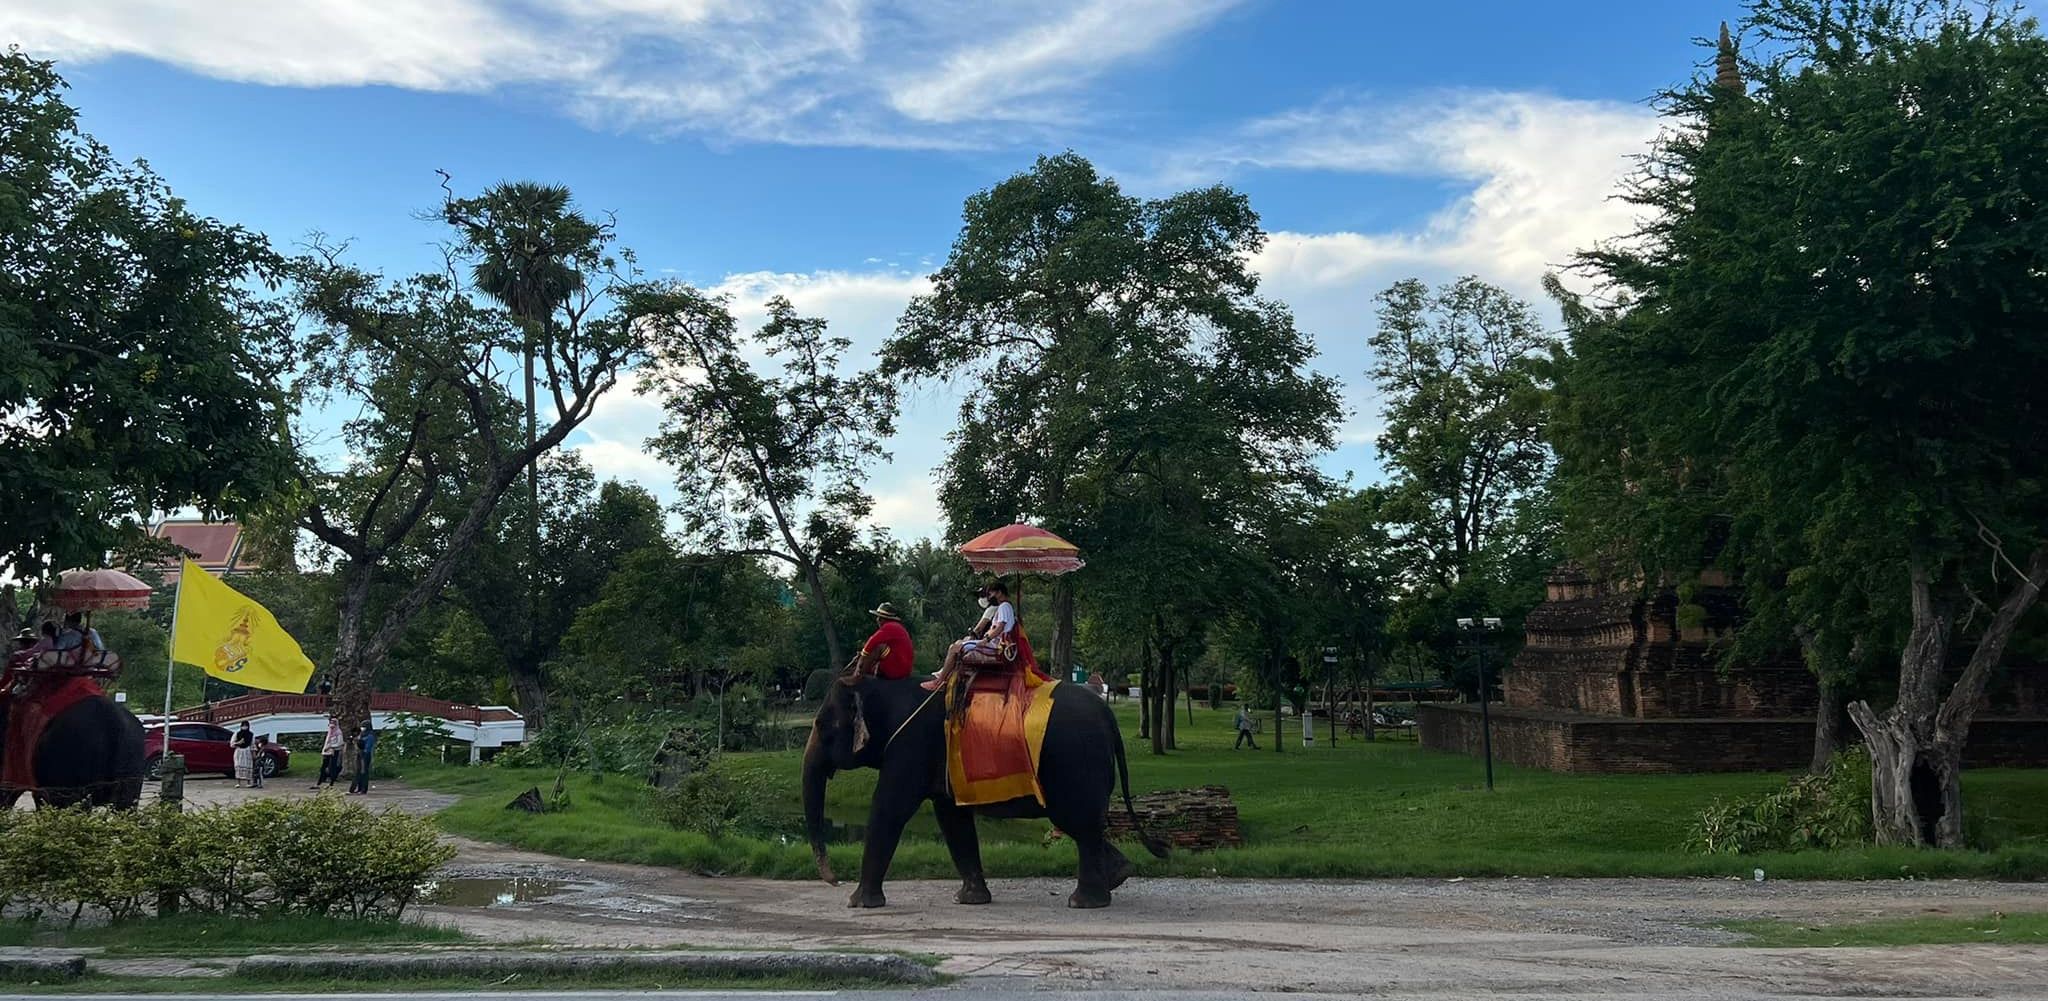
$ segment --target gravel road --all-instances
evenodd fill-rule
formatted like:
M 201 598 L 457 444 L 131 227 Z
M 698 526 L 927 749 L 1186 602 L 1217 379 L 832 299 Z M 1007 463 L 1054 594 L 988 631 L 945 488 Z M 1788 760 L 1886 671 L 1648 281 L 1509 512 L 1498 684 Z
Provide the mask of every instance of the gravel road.
M 1134 879 L 1116 894 L 1114 907 L 1093 912 L 1066 909 L 1067 880 L 992 880 L 993 905 L 956 906 L 952 882 L 912 881 L 889 884 L 889 907 L 869 912 L 844 908 L 847 885 L 693 876 L 663 868 L 570 860 L 455 839 L 461 853 L 446 875 L 464 905 L 430 905 L 425 913 L 488 938 L 601 945 L 906 949 L 949 956 L 942 968 L 991 1001 L 1009 990 L 1121 990 L 1233 996 L 1259 991 L 1426 998 L 1638 997 L 1728 999 L 1799 997 L 1970 997 L 2048 999 L 2048 947 L 1987 945 L 1870 949 L 1738 950 L 1714 923 L 1743 917 L 1825 922 L 1930 914 L 2048 911 L 2048 884 L 1941 881 L 1842 882 L 1493 879 L 1318 882 L 1217 879 Z M 449 799 L 388 782 L 367 801 L 430 813 Z M 229 783 L 196 783 L 195 801 L 220 801 L 252 794 Z M 304 785 L 293 780 L 255 795 L 305 795 Z

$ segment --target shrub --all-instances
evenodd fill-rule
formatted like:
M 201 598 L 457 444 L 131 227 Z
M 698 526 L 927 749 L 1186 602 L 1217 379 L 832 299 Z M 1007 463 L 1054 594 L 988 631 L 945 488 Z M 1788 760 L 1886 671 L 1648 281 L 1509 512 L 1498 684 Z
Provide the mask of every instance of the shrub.
M 411 760 L 440 757 L 442 747 L 450 740 L 440 719 L 430 716 L 405 712 L 398 712 L 388 715 L 386 725 L 378 732 L 377 760 Z
M 1873 834 L 1870 811 L 1870 761 L 1867 751 L 1859 746 L 1836 754 L 1823 772 L 1795 777 L 1785 787 L 1747 800 L 1725 801 L 1717 799 L 1697 818 L 1683 846 L 1695 854 L 1738 854 L 1809 849 L 1831 849 L 1870 842 Z
M 807 675 L 802 688 L 802 699 L 809 704 L 823 701 L 831 691 L 831 686 L 836 679 L 835 673 L 827 669 L 817 669 Z
M 767 809 L 767 804 L 775 801 L 775 791 L 758 773 L 730 768 L 723 761 L 713 760 L 709 765 L 684 776 L 673 786 L 656 794 L 654 801 L 655 815 L 668 826 L 713 837 L 729 834 L 761 835 L 775 833 L 781 819 Z
M 30 916 L 67 913 L 74 924 L 87 910 L 117 920 L 136 915 L 164 895 L 175 895 L 186 911 L 234 916 L 294 915 L 318 917 L 397 918 L 416 900 L 419 884 L 454 855 L 429 821 L 392 810 L 379 813 L 331 797 L 306 800 L 261 800 L 188 812 L 157 806 L 135 811 L 39 810 L 0 816 L 0 910 L 17 905 Z

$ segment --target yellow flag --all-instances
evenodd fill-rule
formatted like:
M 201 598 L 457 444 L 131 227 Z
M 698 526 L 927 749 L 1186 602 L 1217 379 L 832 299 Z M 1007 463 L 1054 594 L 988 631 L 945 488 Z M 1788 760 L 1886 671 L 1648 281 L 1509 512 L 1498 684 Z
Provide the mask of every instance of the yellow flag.
M 201 667 L 208 674 L 231 683 L 269 691 L 303 693 L 315 668 L 295 640 L 281 628 L 269 611 L 212 576 L 190 559 L 184 561 L 179 582 L 172 652 L 173 661 Z

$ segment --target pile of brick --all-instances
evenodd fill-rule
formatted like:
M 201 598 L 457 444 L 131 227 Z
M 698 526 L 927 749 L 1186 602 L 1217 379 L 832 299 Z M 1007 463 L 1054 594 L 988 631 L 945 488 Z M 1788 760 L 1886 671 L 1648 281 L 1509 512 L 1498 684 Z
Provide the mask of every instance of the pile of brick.
M 1226 787 L 1211 785 L 1197 788 L 1149 793 L 1135 798 L 1135 811 L 1148 832 L 1166 841 L 1177 850 L 1207 851 L 1226 846 L 1239 847 L 1244 841 L 1239 830 L 1237 809 Z M 1108 817 L 1108 836 L 1119 840 L 1136 838 L 1130 818 L 1119 801 L 1113 798 Z

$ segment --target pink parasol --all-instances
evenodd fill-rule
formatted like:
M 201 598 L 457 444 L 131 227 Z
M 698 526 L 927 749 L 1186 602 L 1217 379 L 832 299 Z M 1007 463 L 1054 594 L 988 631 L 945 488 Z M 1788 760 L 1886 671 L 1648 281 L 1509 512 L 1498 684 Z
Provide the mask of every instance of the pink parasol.
M 1076 546 L 1052 533 L 1028 524 L 1018 523 L 988 532 L 960 546 L 958 550 L 975 570 L 999 576 L 1027 573 L 1057 575 L 1080 569 L 1085 565 Z
M 53 603 L 66 611 L 88 611 L 110 609 L 147 609 L 153 589 L 146 583 L 122 571 L 109 569 L 70 571 L 62 574 L 52 596 Z

